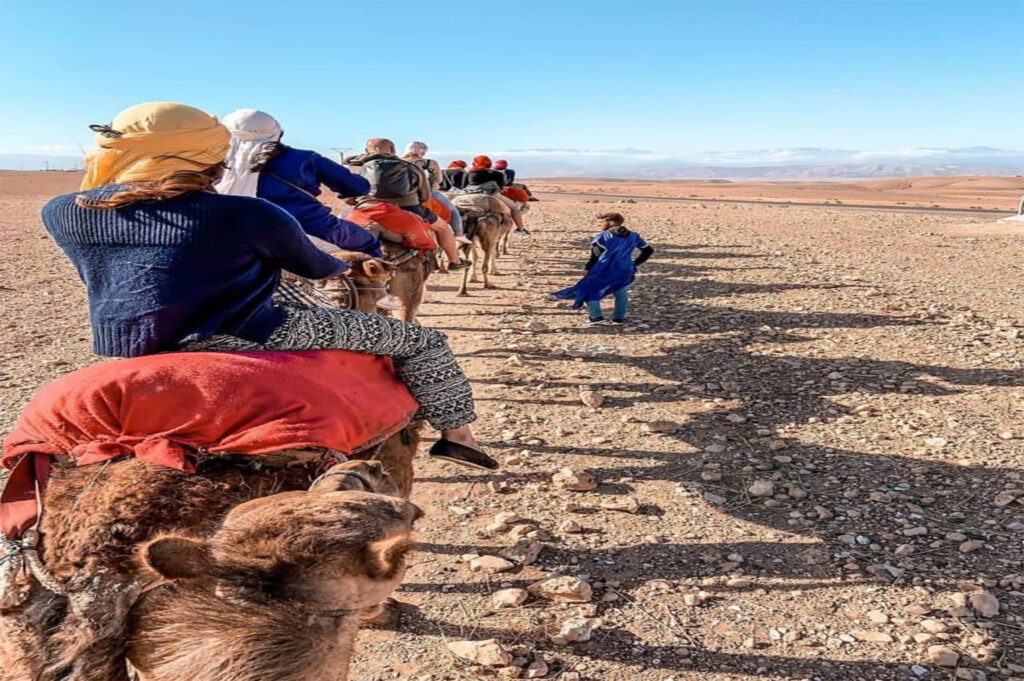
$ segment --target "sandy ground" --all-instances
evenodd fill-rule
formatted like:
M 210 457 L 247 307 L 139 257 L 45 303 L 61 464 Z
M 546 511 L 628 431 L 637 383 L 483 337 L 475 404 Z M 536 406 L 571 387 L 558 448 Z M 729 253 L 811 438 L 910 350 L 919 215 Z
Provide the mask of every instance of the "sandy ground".
M 450 641 L 495 639 L 523 663 L 543 657 L 550 678 L 618 681 L 780 679 L 784 680 L 1024 679 L 1024 242 L 1021 232 L 985 230 L 983 218 L 713 204 L 585 204 L 569 201 L 535 203 L 528 221 L 535 235 L 515 240 L 495 290 L 471 289 L 472 298 L 456 299 L 454 275 L 436 277 L 421 321 L 448 333 L 474 384 L 481 416 L 477 431 L 505 465 L 498 474 L 477 474 L 422 459 L 414 498 L 428 513 L 420 524 L 422 545 L 398 598 L 406 604 L 401 629 L 364 631 L 353 671 L 354 680 L 515 678 L 519 668 L 485 668 L 457 658 L 445 647 Z M 37 210 L 48 197 L 75 184 L 74 175 L 38 173 L 30 178 L 0 176 L 0 221 L 9 256 L 0 261 L 3 363 L 0 386 L 4 430 L 41 383 L 92 361 L 83 295 L 72 268 L 40 228 Z M 658 250 L 634 286 L 630 325 L 585 327 L 582 316 L 545 295 L 574 281 L 583 260 L 593 213 L 620 210 Z M 528 586 L 550 574 L 586 580 L 593 594 L 589 603 L 555 603 L 533 595 L 520 607 L 498 609 L 490 599 L 495 590 Z M 537 560 L 503 573 L 471 570 L 472 556 L 498 554 L 522 539 L 540 542 Z M 594 491 L 569 491 L 552 479 L 563 466 L 596 478 Z M 592 629 L 590 640 L 561 645 L 553 641 L 566 623 Z M 498 513 L 514 513 L 511 526 L 494 523 Z
M 538 192 L 559 192 L 694 199 L 719 199 L 765 201 L 791 201 L 799 203 L 816 203 L 900 206 L 905 207 L 936 207 L 966 209 L 995 209 L 1016 212 L 1024 190 L 1024 177 L 918 177 L 849 182 L 652 181 L 579 179 L 541 179 L 530 181 L 531 188 Z

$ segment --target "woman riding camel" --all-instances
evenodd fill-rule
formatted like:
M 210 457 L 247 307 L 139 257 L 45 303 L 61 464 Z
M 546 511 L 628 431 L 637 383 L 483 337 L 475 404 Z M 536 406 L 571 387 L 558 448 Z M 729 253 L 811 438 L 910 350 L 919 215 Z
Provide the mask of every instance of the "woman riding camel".
M 284 132 L 277 120 L 268 114 L 258 110 L 242 108 L 227 115 L 223 122 L 232 135 L 223 177 L 215 186 L 219 193 L 262 198 L 282 208 L 298 220 L 306 233 L 333 244 L 345 250 L 362 252 L 375 257 L 382 257 L 379 240 L 358 224 L 334 216 L 329 208 L 318 200 L 322 183 L 343 198 L 362 196 L 369 190 L 369 182 L 342 166 L 312 151 L 295 149 L 280 143 Z
M 431 451 L 432 456 L 479 468 L 494 469 L 498 463 L 481 451 L 468 425 L 476 419 L 471 389 L 442 333 L 382 316 L 349 310 L 279 306 L 272 299 L 283 269 L 305 278 L 318 279 L 341 276 L 347 265 L 316 248 L 293 216 L 270 202 L 247 196 L 222 195 L 214 192 L 230 143 L 230 132 L 214 117 L 192 107 L 173 103 L 143 103 L 120 112 L 110 125 L 93 126 L 99 150 L 89 155 L 82 191 L 54 198 L 43 208 L 43 223 L 75 266 L 87 290 L 94 351 L 103 356 L 130 357 L 170 351 L 299 350 L 339 349 L 393 357 L 396 372 L 420 406 L 419 414 L 443 435 Z
M 436 160 L 424 158 L 430 147 L 424 142 L 414 141 L 406 146 L 404 154 L 401 158 L 420 167 L 426 174 L 430 183 L 430 195 L 433 201 L 439 203 L 448 214 L 450 219 L 440 216 L 447 220 L 456 236 L 456 240 L 469 245 L 471 241 L 465 237 L 461 217 L 453 203 L 439 190 L 443 176 L 439 165 Z M 438 213 L 432 208 L 433 212 Z
M 484 193 L 490 195 L 499 201 L 490 202 L 496 206 L 498 202 L 505 206 L 505 211 L 499 210 L 497 211 L 511 216 L 519 232 L 528 233 L 524 225 L 521 211 L 515 202 L 500 194 L 501 188 L 505 186 L 506 180 L 505 174 L 501 171 L 493 169 L 491 159 L 484 155 L 474 157 L 472 167 L 467 174 L 465 189 L 466 193 Z

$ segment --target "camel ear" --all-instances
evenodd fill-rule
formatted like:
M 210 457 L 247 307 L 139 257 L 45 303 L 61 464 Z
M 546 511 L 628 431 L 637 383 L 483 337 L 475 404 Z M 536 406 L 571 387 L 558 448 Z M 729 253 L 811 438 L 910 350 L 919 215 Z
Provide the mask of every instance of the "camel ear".
M 408 533 L 394 535 L 373 543 L 367 547 L 368 564 L 369 568 L 368 572 L 371 577 L 382 579 L 390 579 L 396 576 L 405 564 L 405 558 L 414 549 L 414 543 Z
M 214 567 L 209 545 L 207 541 L 175 536 L 168 536 L 155 539 L 142 547 L 142 558 L 146 565 L 155 572 L 168 579 L 192 579 L 210 575 Z
M 411 536 L 413 523 L 424 515 L 422 510 L 416 505 L 404 500 L 400 500 L 399 505 L 405 517 L 404 521 L 383 539 L 370 543 L 367 548 L 368 561 L 371 577 L 391 579 L 404 567 L 406 556 L 413 550 L 415 545 Z
M 373 278 L 382 276 L 394 270 L 395 266 L 387 262 L 379 260 L 370 260 L 363 263 L 363 270 L 368 276 Z

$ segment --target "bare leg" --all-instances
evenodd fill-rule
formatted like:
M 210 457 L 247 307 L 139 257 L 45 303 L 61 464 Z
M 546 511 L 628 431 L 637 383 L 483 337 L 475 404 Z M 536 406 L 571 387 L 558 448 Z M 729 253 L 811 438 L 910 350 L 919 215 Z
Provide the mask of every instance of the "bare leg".
M 461 263 L 458 244 L 455 240 L 453 231 L 449 224 L 440 219 L 429 226 L 437 237 L 440 246 L 448 257 L 451 264 L 457 264 Z
M 448 440 L 478 450 L 482 450 L 481 446 L 477 443 L 469 425 L 467 424 L 454 429 L 446 430 L 441 431 L 443 437 Z
M 516 225 L 518 230 L 525 230 L 523 220 L 523 216 L 521 211 L 517 209 L 512 211 L 512 217 Z

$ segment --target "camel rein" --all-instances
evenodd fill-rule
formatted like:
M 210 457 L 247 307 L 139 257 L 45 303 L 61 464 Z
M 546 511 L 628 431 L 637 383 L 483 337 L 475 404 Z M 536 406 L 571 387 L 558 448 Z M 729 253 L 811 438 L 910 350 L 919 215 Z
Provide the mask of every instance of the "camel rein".
M 20 541 L 3 539 L 2 546 L 4 552 L 0 560 L 0 592 L 5 592 L 11 585 L 7 582 L 14 577 L 18 569 L 17 561 L 19 557 L 23 562 L 22 569 L 26 568 L 43 587 L 56 594 L 61 595 L 66 593 L 65 586 L 48 571 L 39 556 L 39 550 L 40 534 L 35 528 L 24 531 Z
M 402 265 L 419 255 L 419 251 L 414 249 L 410 249 L 403 254 L 391 260 L 387 260 L 388 263 L 397 267 Z

